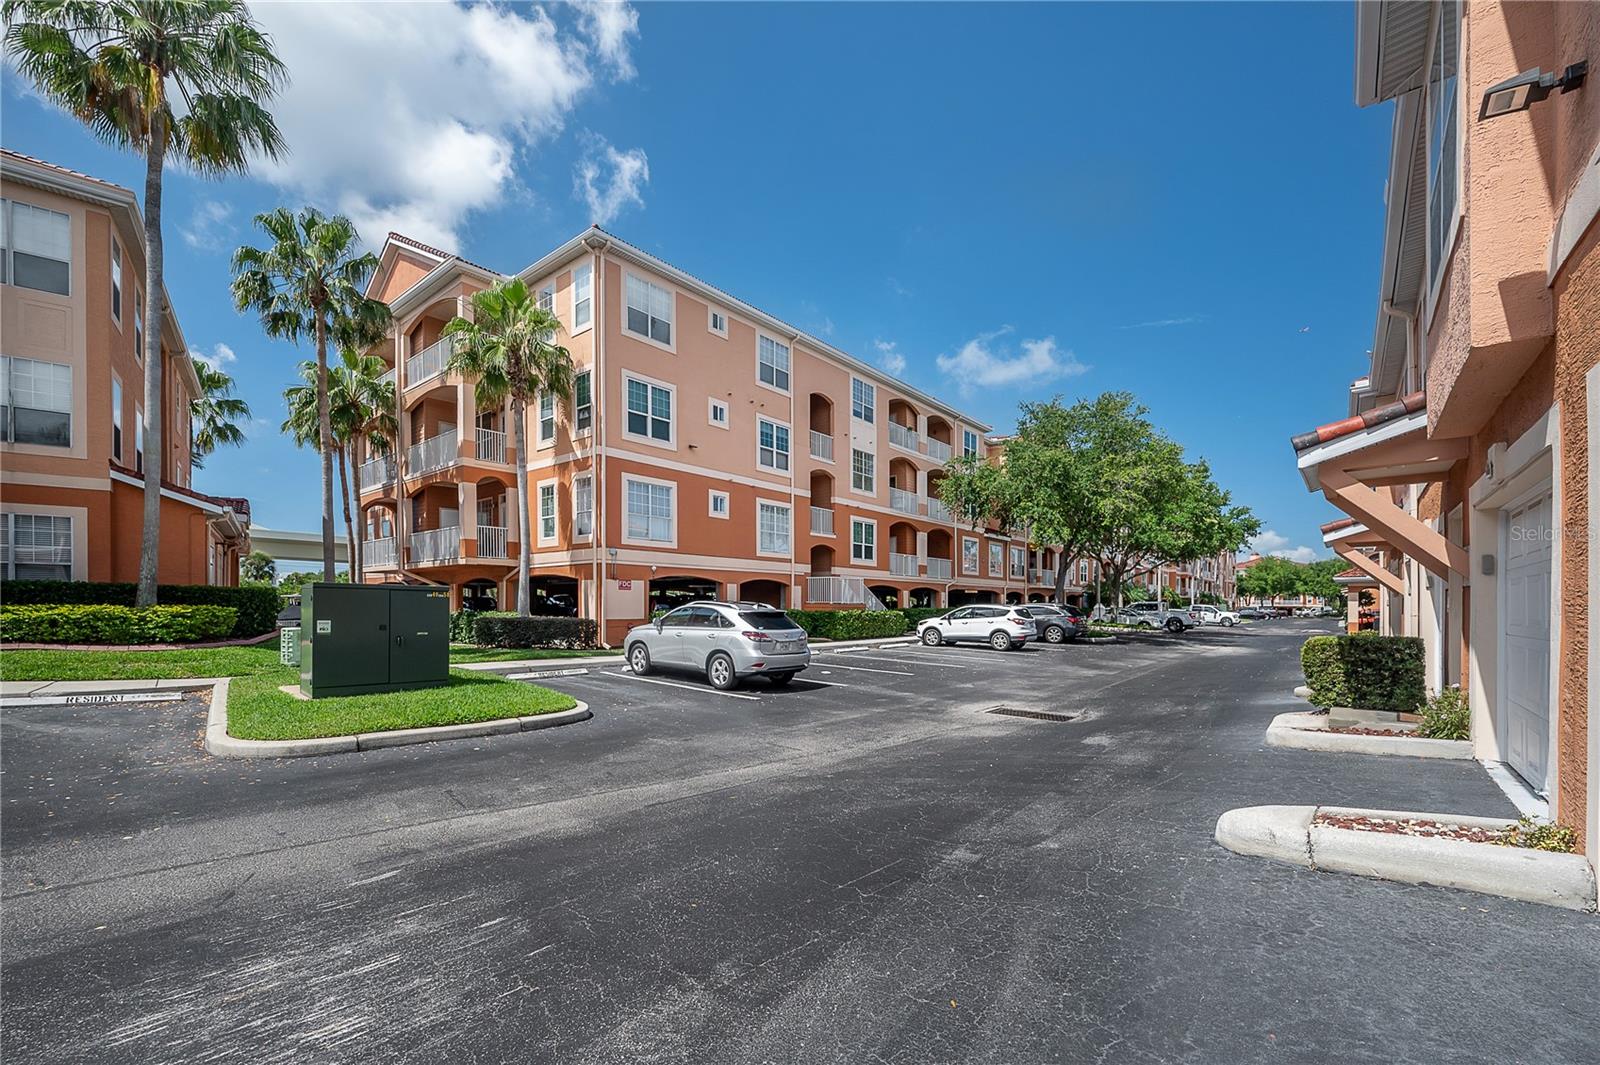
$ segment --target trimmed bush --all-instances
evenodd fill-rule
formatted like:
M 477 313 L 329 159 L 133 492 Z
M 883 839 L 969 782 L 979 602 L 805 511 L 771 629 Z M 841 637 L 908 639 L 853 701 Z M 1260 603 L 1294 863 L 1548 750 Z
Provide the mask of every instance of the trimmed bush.
M 11 642 L 83 644 L 134 644 L 199 642 L 226 638 L 236 625 L 237 611 L 231 607 L 208 605 L 162 605 L 141 609 L 128 606 L 99 604 L 19 605 L 8 603 L 0 608 L 0 638 Z
M 898 610 L 871 611 L 861 610 L 790 610 L 786 612 L 811 638 L 826 639 L 860 639 L 894 637 L 904 635 L 908 629 L 906 613 Z
M 491 612 L 468 610 L 451 612 L 448 630 L 448 637 L 451 643 L 472 643 L 475 639 L 475 626 L 478 619 L 487 616 L 492 616 Z
M 547 647 L 569 649 L 586 649 L 596 646 L 597 626 L 593 619 L 545 616 L 524 617 L 498 612 L 475 612 L 472 627 L 471 642 L 481 646 L 501 648 L 526 648 Z
M 921 621 L 941 616 L 956 608 L 940 607 L 925 607 L 921 608 L 903 608 L 899 611 L 906 617 L 908 631 L 913 631 Z
M 1415 712 L 1425 700 L 1423 644 L 1421 638 L 1384 636 L 1367 633 L 1358 635 L 1319 636 L 1308 639 L 1301 649 L 1301 662 L 1314 706 L 1336 706 L 1397 712 Z
M 1415 730 L 1418 736 L 1437 739 L 1466 740 L 1470 738 L 1470 706 L 1465 694 L 1459 687 L 1448 687 L 1428 700 L 1421 710 L 1422 721 Z
M 232 608 L 236 613 L 233 630 L 219 638 L 248 638 L 274 630 L 281 605 L 278 592 L 270 586 L 227 587 L 207 585 L 159 585 L 158 590 L 159 605 L 216 606 Z M 31 580 L 7 580 L 0 594 L 7 605 L 107 605 L 133 607 L 136 599 L 136 585 L 131 583 Z

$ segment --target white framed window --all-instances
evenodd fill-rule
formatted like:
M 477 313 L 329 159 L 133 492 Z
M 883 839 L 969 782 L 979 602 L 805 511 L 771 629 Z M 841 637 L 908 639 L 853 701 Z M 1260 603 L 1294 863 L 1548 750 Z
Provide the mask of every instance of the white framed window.
M 576 375 L 574 381 L 574 435 L 582 435 L 591 432 L 593 419 L 592 372 L 587 369 Z
M 725 401 L 712 397 L 708 397 L 708 424 L 724 429 L 729 429 L 729 410 L 728 405 Z
M 1461 28 L 1461 8 L 1459 0 L 1443 0 L 1436 8 L 1425 102 L 1427 130 L 1428 277 L 1430 298 L 1435 295 L 1444 260 L 1448 255 L 1458 216 L 1459 174 L 1458 160 L 1459 140 L 1458 48 Z
M 73 399 L 72 368 L 68 365 L 18 357 L 0 356 L 0 440 L 9 443 L 62 447 L 71 447 Z
M 870 423 L 875 422 L 875 386 L 857 378 L 851 378 L 851 411 L 854 418 Z
M 572 276 L 572 332 L 577 333 L 589 327 L 593 319 L 593 268 L 591 263 L 584 263 L 574 268 Z
M 547 390 L 540 393 L 539 401 L 538 432 L 538 442 L 541 446 L 552 443 L 554 439 L 556 422 L 555 411 L 555 395 Z
M 625 435 L 661 446 L 675 446 L 675 433 L 673 411 L 674 389 L 670 386 L 631 375 L 624 374 L 624 385 L 626 412 Z
M 758 335 L 758 379 L 761 383 L 786 393 L 790 391 L 790 347 L 764 335 Z
M 69 215 L 20 202 L 0 199 L 0 243 L 3 247 L 4 266 L 0 268 L 0 282 L 64 296 L 70 295 L 71 261 L 71 221 Z
M 757 500 L 757 554 L 785 556 L 790 555 L 792 528 L 792 511 L 790 506 L 765 500 Z
M 1010 551 L 1011 571 L 1011 576 L 1015 578 L 1022 578 L 1026 576 L 1026 554 L 1024 549 L 1019 547 L 1012 547 Z
M 123 271 L 122 250 L 119 242 L 113 237 L 111 241 L 111 306 L 112 316 L 120 326 L 122 322 L 123 279 Z
M 871 453 L 852 448 L 851 457 L 851 484 L 853 489 L 860 492 L 871 494 L 875 493 L 875 456 Z
M 574 521 L 573 534 L 575 539 L 590 539 L 593 534 L 593 516 L 594 498 L 592 474 L 585 473 L 573 478 L 573 511 Z
M 730 498 L 728 492 L 716 490 L 710 490 L 708 494 L 708 513 L 710 517 L 725 519 L 730 517 Z
M 979 441 L 978 434 L 971 430 L 963 429 L 962 435 L 963 445 L 962 453 L 964 457 L 974 458 L 978 456 Z
M 670 348 L 672 344 L 673 310 L 673 293 L 667 289 L 630 273 L 625 276 L 625 315 L 624 328 L 641 337 Z
M 555 306 L 555 291 L 554 282 L 552 281 L 539 289 L 537 296 L 537 304 L 540 310 L 553 315 Z
M 708 331 L 725 339 L 728 337 L 728 320 L 726 314 L 711 306 L 708 310 Z
M 973 537 L 962 537 L 962 570 L 964 574 L 978 575 L 979 571 L 980 554 L 978 538 Z
M 1004 560 L 1003 545 L 997 542 L 990 542 L 988 554 L 988 576 L 1002 576 Z
M 647 479 L 624 475 L 623 479 L 625 508 L 624 540 L 634 542 L 676 545 L 675 504 L 675 483 Z
M 540 545 L 552 544 L 557 540 L 558 514 L 557 484 L 553 481 L 540 482 L 537 489 L 538 537 Z
M 788 471 L 791 465 L 790 444 L 790 430 L 788 426 L 759 415 L 757 420 L 758 440 L 758 467 L 776 471 Z
M 136 472 L 142 472 L 144 468 L 144 423 L 142 406 L 135 404 L 135 460 L 134 467 Z
M 859 563 L 876 564 L 876 522 L 868 519 L 851 518 L 851 557 L 853 562 Z
M 134 310 L 135 330 L 135 337 L 134 348 L 136 361 L 142 364 L 144 360 L 145 345 L 144 326 L 144 311 L 142 295 L 136 288 L 135 293 L 135 306 Z
M 112 458 L 120 464 L 123 456 L 123 427 L 124 423 L 123 406 L 123 387 L 120 379 L 113 375 L 112 380 Z
M 72 580 L 73 535 L 71 516 L 18 513 L 0 514 L 0 574 L 9 579 L 34 580 Z
M 1080 586 L 1086 586 L 1089 581 L 1089 562 L 1086 560 L 1079 560 L 1078 567 L 1078 582 Z

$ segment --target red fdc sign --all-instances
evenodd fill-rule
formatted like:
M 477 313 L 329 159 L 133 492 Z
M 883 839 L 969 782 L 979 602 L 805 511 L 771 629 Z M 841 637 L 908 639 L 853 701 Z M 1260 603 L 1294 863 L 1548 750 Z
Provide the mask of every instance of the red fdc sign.
M 633 581 L 630 579 L 621 579 L 617 581 L 617 587 L 619 591 L 632 591 Z

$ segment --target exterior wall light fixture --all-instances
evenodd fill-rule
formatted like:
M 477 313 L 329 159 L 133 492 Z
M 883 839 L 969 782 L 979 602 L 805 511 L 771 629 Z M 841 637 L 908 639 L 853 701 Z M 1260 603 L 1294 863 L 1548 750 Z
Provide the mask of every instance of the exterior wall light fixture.
M 1480 121 L 1526 110 L 1535 102 L 1542 100 L 1558 89 L 1564 93 L 1582 85 L 1587 73 L 1587 60 L 1569 65 L 1559 76 L 1554 73 L 1544 73 L 1537 67 L 1493 86 L 1485 91 L 1479 117 Z

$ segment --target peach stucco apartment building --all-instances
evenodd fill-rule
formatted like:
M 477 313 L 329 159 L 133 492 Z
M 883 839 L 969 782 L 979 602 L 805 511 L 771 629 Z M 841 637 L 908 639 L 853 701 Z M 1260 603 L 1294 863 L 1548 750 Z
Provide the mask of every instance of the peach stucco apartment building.
M 10 151 L 0 150 L 0 579 L 137 580 L 145 463 L 160 462 L 163 485 L 159 581 L 176 584 L 236 584 L 240 555 L 249 551 L 247 500 L 207 496 L 191 488 L 190 405 L 200 386 L 170 302 L 161 345 L 165 442 L 162 455 L 146 454 L 142 432 L 146 354 L 143 348 L 143 228 L 135 197 L 126 189 Z
M 1526 99 L 1491 90 L 1533 68 L 1559 76 L 1580 62 L 1600 60 L 1600 5 L 1556 3 L 1359 3 L 1356 102 L 1394 101 L 1394 120 L 1375 337 L 1369 372 L 1351 388 L 1348 417 L 1295 438 L 1296 459 L 1308 489 L 1322 494 L 1349 517 L 1324 527 L 1324 541 L 1352 565 L 1351 585 L 1377 597 L 1380 629 L 1423 637 L 1430 688 L 1459 683 L 1471 697 L 1473 746 L 1481 760 L 1506 767 L 1528 787 L 1527 804 L 1576 829 L 1591 860 L 1600 846 L 1600 729 L 1591 679 L 1600 644 L 1587 612 L 1600 593 L 1600 560 L 1594 553 L 1600 393 L 1600 85 L 1571 80 Z
M 998 531 L 963 528 L 936 497 L 943 466 L 953 455 L 987 453 L 987 425 L 596 227 L 573 238 L 519 273 L 557 315 L 579 376 L 574 397 L 544 397 L 527 412 L 528 455 L 515 454 L 509 408 L 478 410 L 472 383 L 450 372 L 443 325 L 468 308 L 471 294 L 501 280 L 493 271 L 392 233 L 368 292 L 390 304 L 396 328 L 379 352 L 396 368 L 400 442 L 390 455 L 363 454 L 358 473 L 368 581 L 426 581 L 450 586 L 456 605 L 488 607 L 513 601 L 518 550 L 531 554 L 530 594 L 537 610 L 595 617 L 610 642 L 663 604 L 692 596 L 755 600 L 800 608 L 1040 600 L 1053 590 L 1055 554 Z M 532 504 L 532 544 L 519 544 L 514 464 L 527 463 Z

